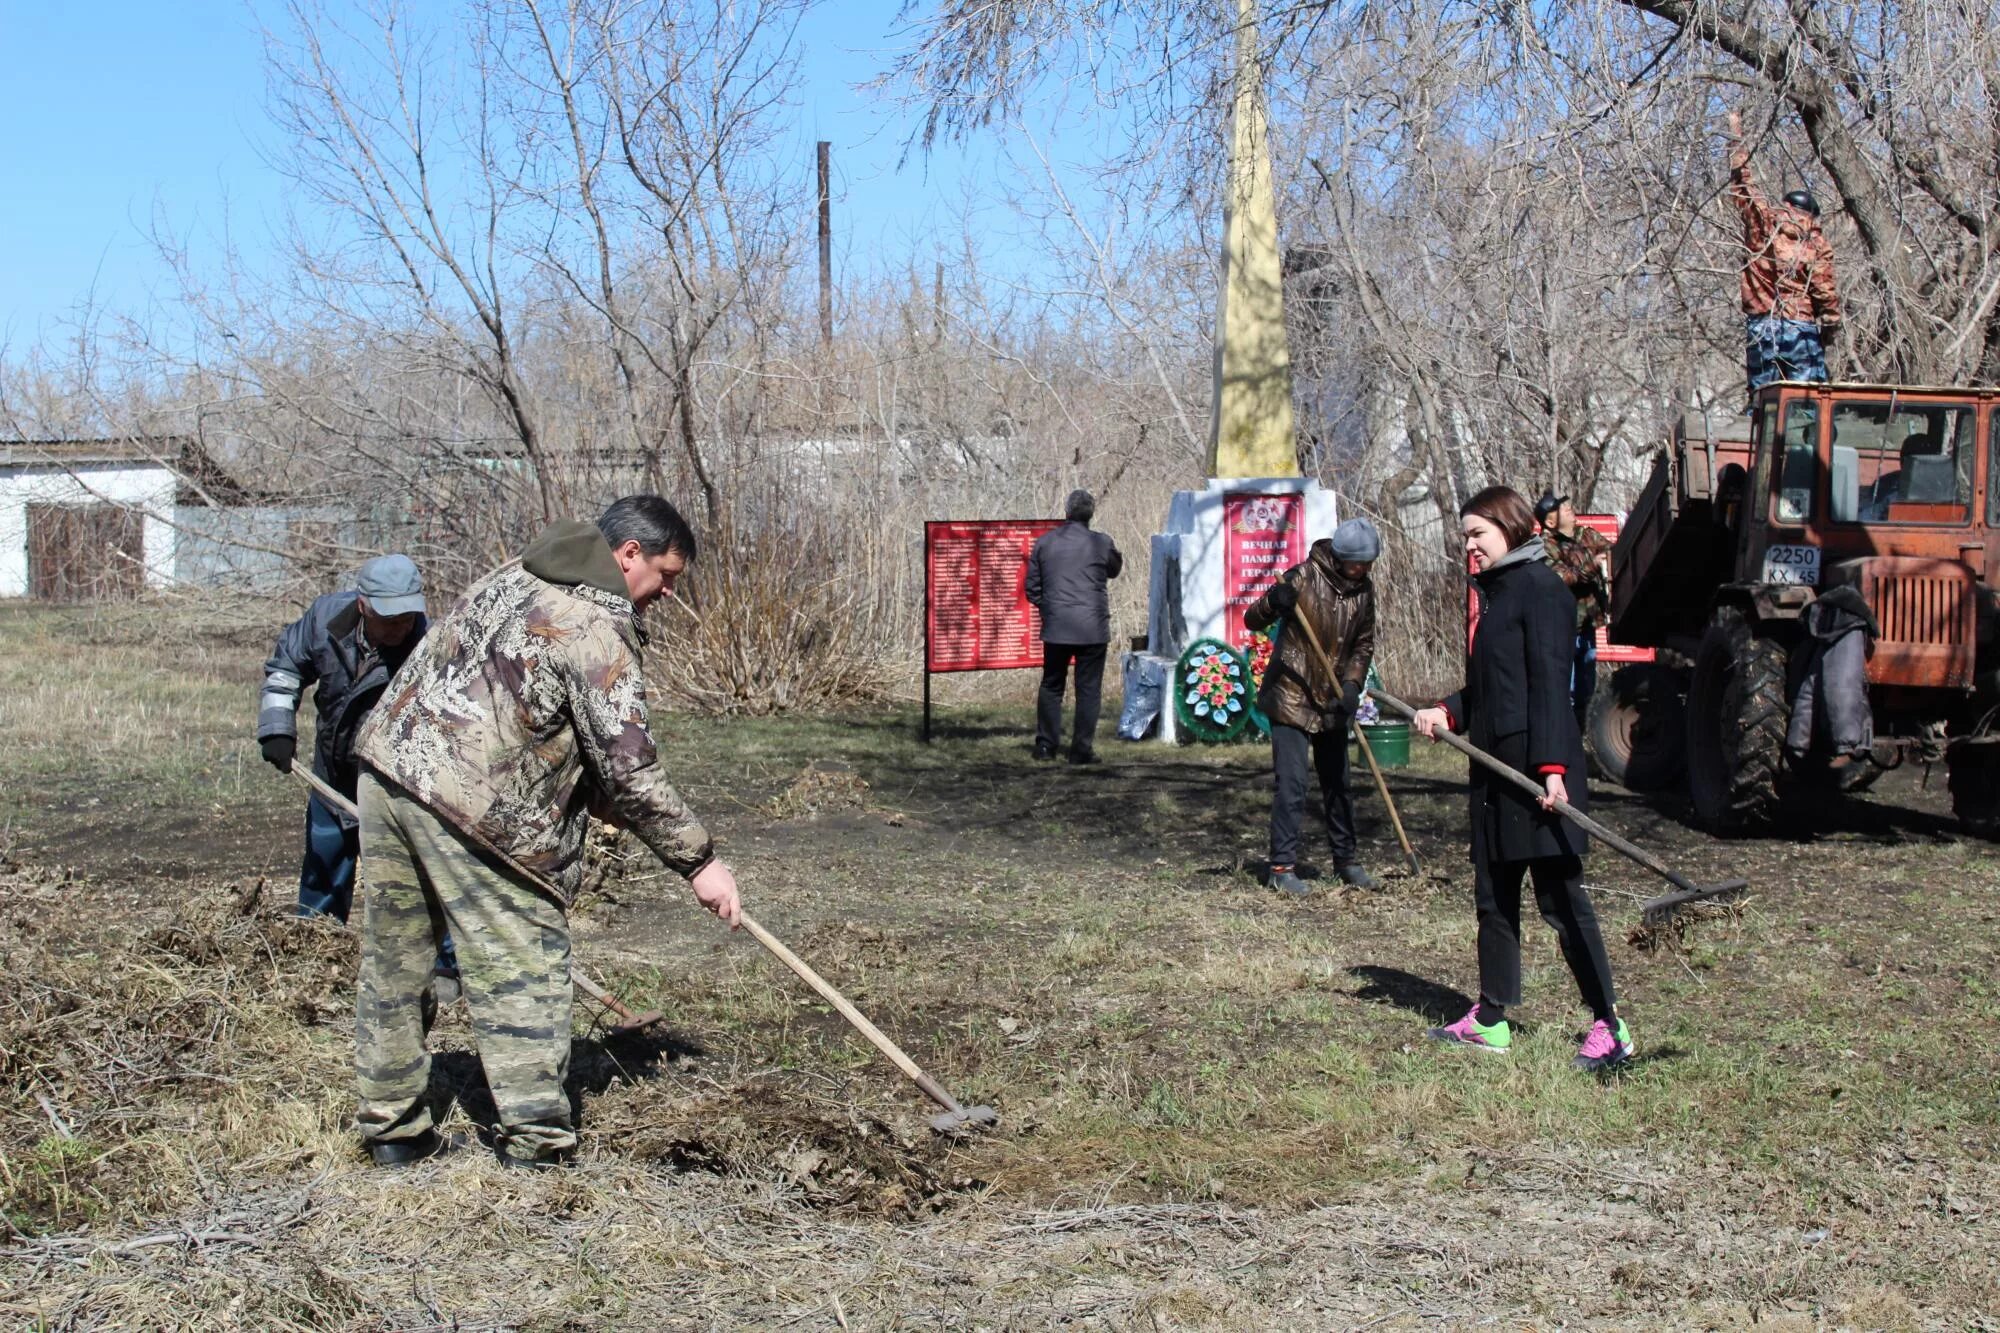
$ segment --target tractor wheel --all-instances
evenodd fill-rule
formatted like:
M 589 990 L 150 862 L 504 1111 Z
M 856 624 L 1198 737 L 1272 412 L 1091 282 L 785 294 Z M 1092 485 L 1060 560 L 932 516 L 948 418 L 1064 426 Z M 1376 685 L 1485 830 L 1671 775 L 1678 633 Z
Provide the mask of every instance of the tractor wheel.
M 1785 689 L 1788 651 L 1783 642 L 1757 634 L 1754 626 L 1739 612 L 1725 607 L 1707 629 L 1696 656 L 1687 699 L 1687 757 L 1690 794 L 1698 822 L 1717 832 L 1738 831 L 1771 822 L 1778 812 L 1778 780 L 1790 710 Z
M 1685 769 L 1686 735 L 1680 679 L 1672 669 L 1654 664 L 1636 664 L 1620 669 L 1601 683 L 1589 707 L 1587 734 L 1591 755 L 1605 779 L 1633 791 L 1654 792 L 1679 784 Z
M 1966 834 L 1989 840 L 2000 839 L 2000 748 L 1990 744 L 1961 744 L 1948 751 L 1948 783 L 1953 810 Z

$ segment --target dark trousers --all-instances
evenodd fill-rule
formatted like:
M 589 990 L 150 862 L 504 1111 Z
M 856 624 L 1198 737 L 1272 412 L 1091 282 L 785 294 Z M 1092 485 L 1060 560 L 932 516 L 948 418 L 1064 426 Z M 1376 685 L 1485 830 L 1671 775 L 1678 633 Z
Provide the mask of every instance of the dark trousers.
M 1474 864 L 1481 999 L 1510 1008 L 1521 1002 L 1520 923 L 1522 879 L 1531 875 L 1541 916 L 1557 934 L 1559 946 L 1586 1004 L 1597 1018 L 1609 1019 L 1616 1004 L 1610 966 L 1595 911 L 1582 881 L 1582 862 L 1573 856 Z
M 298 906 L 298 916 L 331 915 L 346 923 L 350 915 L 359 845 L 359 829 L 344 828 L 337 814 L 315 794 L 308 799 L 305 855 L 302 862 Z
M 1308 759 L 1318 776 L 1322 809 L 1335 867 L 1353 866 L 1357 860 L 1354 808 L 1348 788 L 1347 724 L 1343 723 L 1312 736 L 1299 728 L 1273 723 L 1271 734 L 1275 786 L 1271 818 L 1270 863 L 1274 866 L 1296 866 L 1308 778 Z
M 1069 669 L 1074 662 L 1076 698 L 1071 747 L 1071 754 L 1088 754 L 1094 751 L 1094 738 L 1100 714 L 1103 675 L 1108 645 L 1044 643 L 1043 676 L 1038 690 L 1036 748 L 1053 752 L 1059 747 L 1063 698 Z
M 1579 632 L 1576 638 L 1572 668 L 1571 690 L 1573 707 L 1580 731 L 1588 734 L 1588 710 L 1596 688 L 1597 666 L 1596 634 L 1594 629 L 1586 629 Z

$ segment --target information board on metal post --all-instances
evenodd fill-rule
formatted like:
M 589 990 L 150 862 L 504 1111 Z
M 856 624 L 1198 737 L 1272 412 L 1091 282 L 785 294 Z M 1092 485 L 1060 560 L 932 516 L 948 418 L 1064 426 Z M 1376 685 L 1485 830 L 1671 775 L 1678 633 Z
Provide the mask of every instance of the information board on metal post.
M 1056 519 L 928 521 L 925 525 L 925 635 L 923 740 L 931 739 L 931 674 L 1040 667 L 1043 661 L 1039 612 L 1026 600 L 1025 581 L 1029 556 L 1036 538 L 1060 525 Z

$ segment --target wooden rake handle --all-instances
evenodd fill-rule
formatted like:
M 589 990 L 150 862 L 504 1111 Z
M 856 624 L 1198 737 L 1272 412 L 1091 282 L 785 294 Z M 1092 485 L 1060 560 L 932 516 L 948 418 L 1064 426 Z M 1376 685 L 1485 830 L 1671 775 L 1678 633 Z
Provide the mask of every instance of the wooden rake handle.
M 1391 818 L 1394 830 L 1412 873 L 1421 875 L 1420 864 L 1405 830 L 1395 803 L 1363 729 L 1357 724 L 1353 729 L 1360 748 Z M 1319 641 L 1316 632 L 1305 616 L 1295 614 L 1291 619 L 1300 627 L 1322 671 L 1337 683 L 1335 665 Z
M 891 1039 L 881 1031 L 834 987 L 747 913 L 740 913 L 740 923 L 761 945 L 837 1010 L 846 1021 L 866 1038 L 907 1077 L 940 1107 L 952 1113 L 963 1113 L 964 1108 L 951 1094 L 933 1080 Z

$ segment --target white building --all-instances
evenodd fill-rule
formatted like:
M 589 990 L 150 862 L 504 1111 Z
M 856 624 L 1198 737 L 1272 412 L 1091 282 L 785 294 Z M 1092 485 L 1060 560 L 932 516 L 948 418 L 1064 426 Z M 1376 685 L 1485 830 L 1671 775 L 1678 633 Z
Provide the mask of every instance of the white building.
M 177 491 L 176 455 L 157 452 L 163 445 L 178 450 L 181 442 L 152 439 L 99 439 L 0 443 L 0 596 L 74 600 L 134 594 L 172 581 L 176 547 L 173 514 Z

